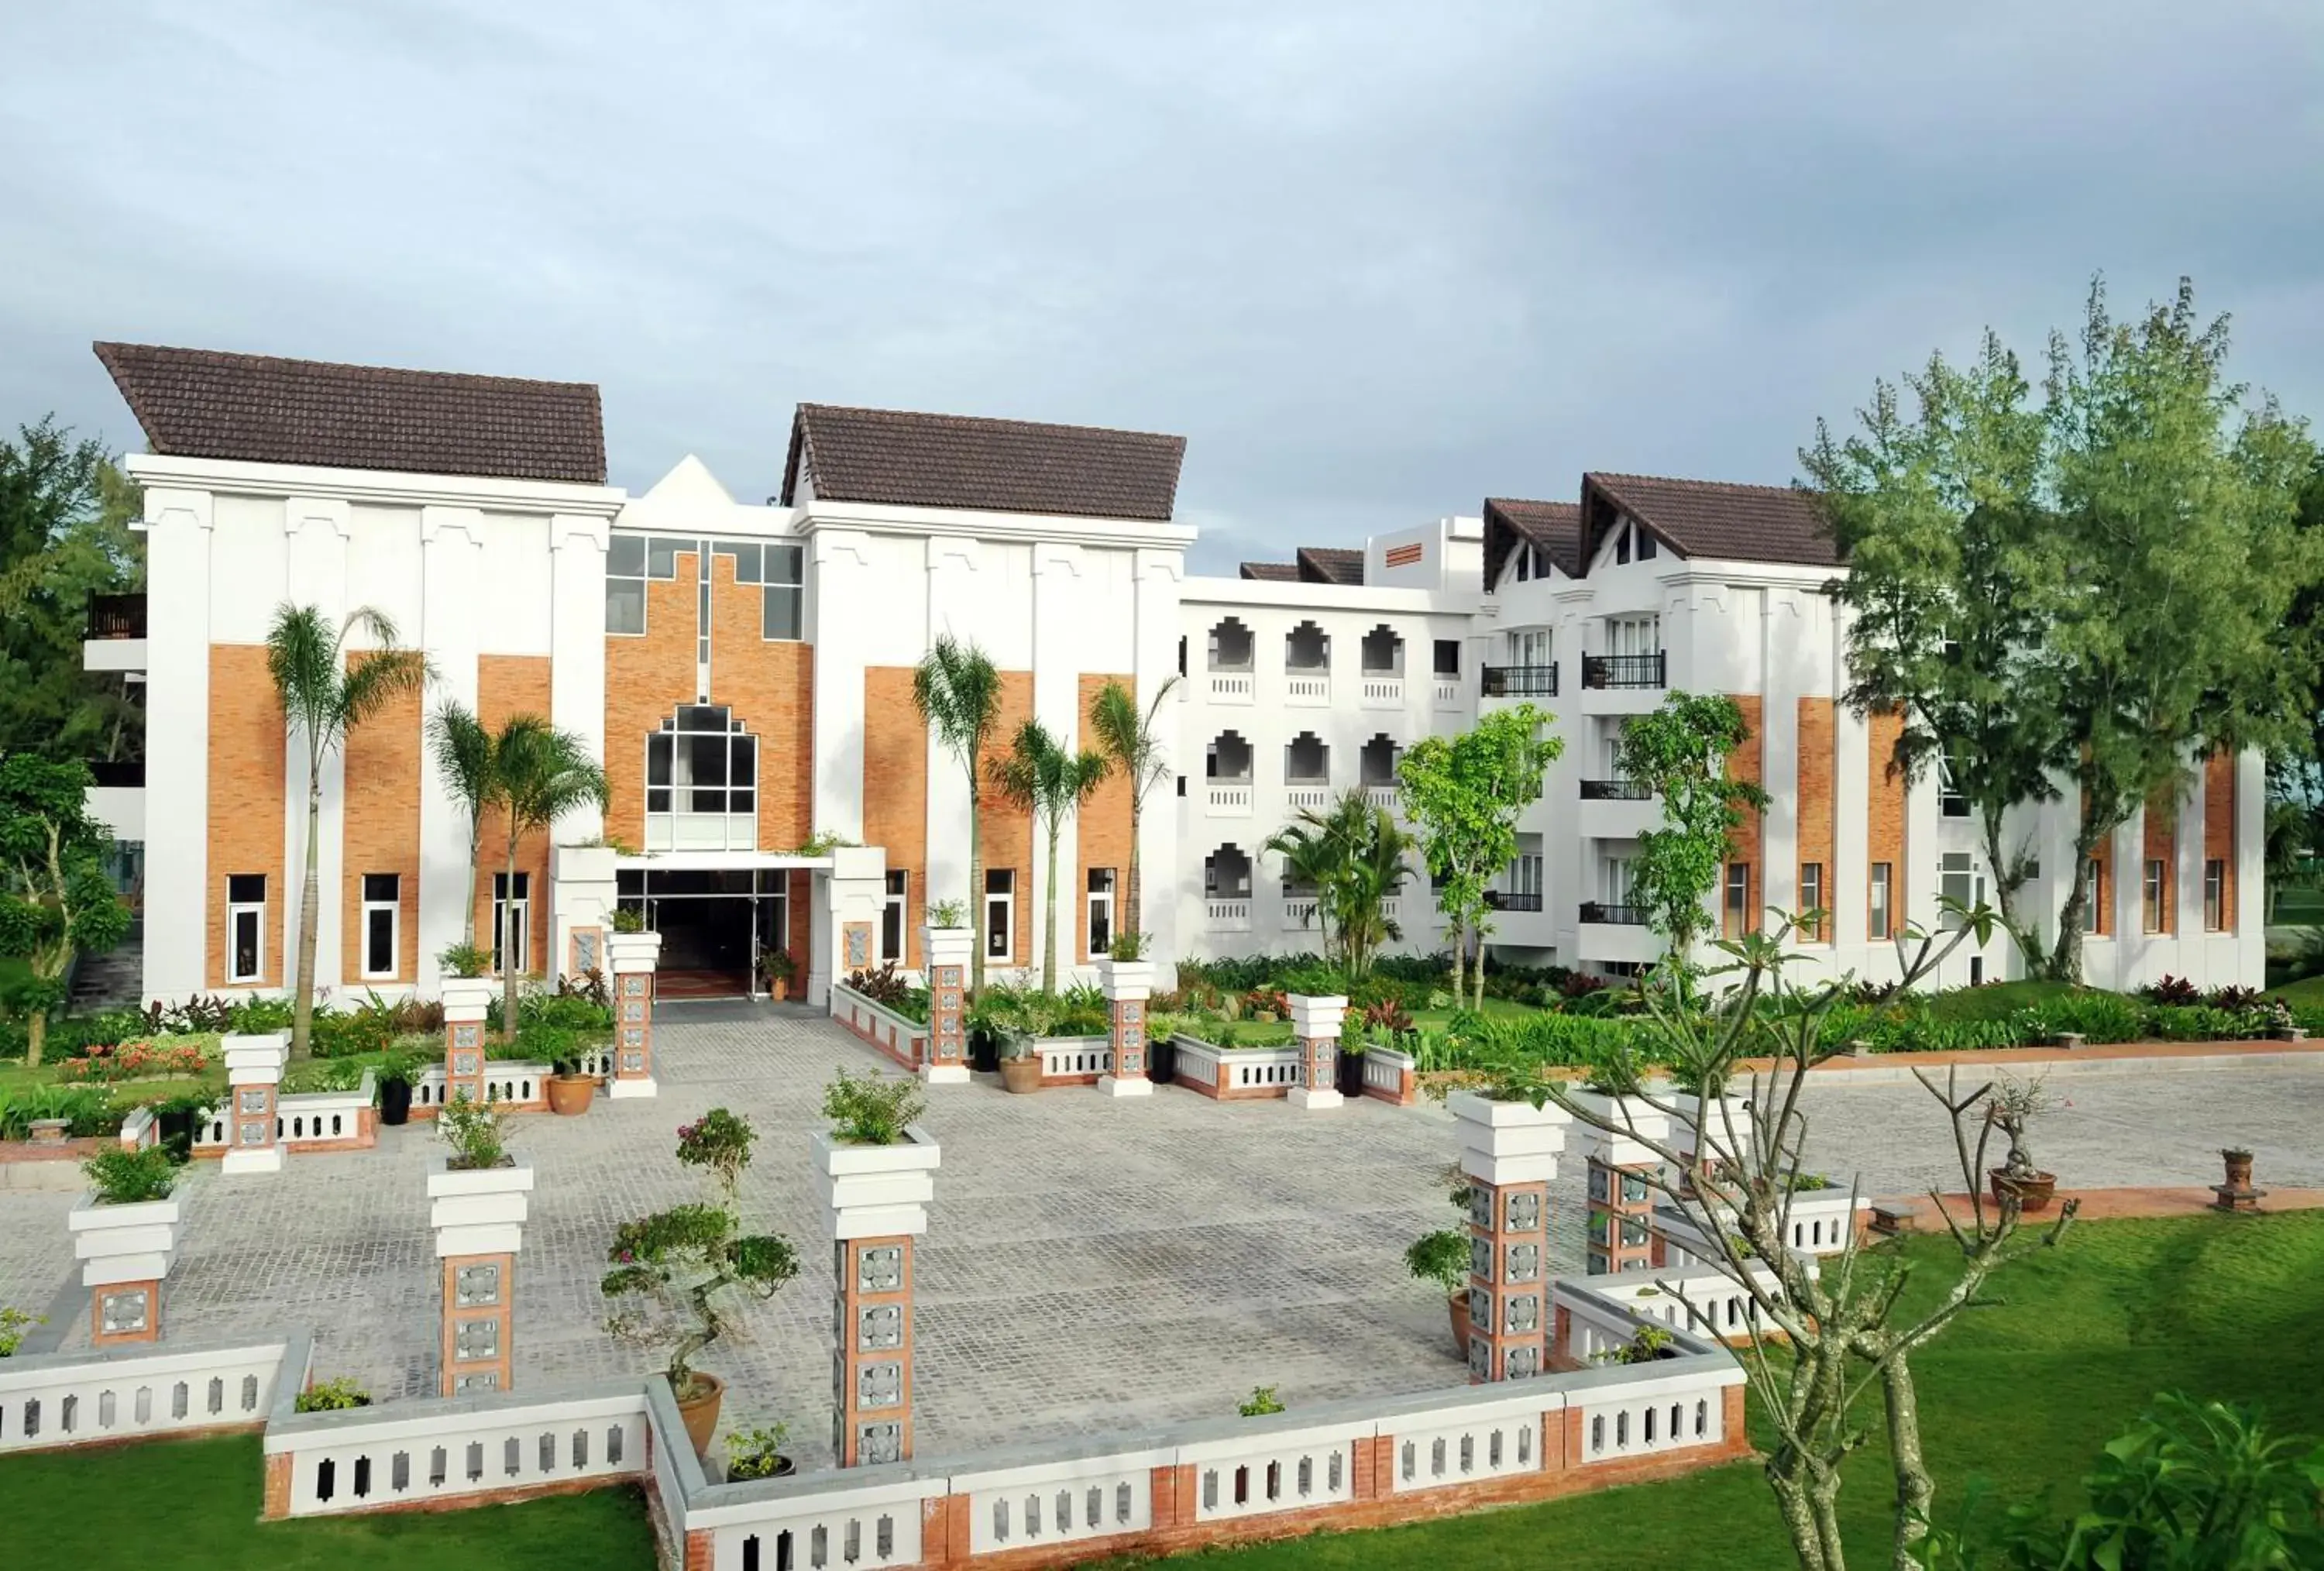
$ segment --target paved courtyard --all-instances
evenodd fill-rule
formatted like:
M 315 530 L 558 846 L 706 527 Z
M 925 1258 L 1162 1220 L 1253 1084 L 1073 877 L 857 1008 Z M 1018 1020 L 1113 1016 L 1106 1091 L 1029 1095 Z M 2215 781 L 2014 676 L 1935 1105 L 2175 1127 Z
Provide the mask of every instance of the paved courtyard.
M 1463 1380 L 1440 1297 L 1407 1278 L 1399 1257 L 1414 1235 L 1453 1220 L 1440 1181 L 1451 1154 L 1452 1121 L 1441 1109 L 1362 1103 L 1310 1115 L 1277 1102 L 1215 1104 L 1179 1089 L 1119 1102 L 1078 1087 L 1014 1098 L 985 1081 L 935 1092 L 926 1123 L 945 1151 L 918 1271 L 918 1449 L 926 1455 L 1228 1414 L 1254 1384 L 1277 1384 L 1287 1404 L 1443 1387 Z M 520 1390 L 652 1368 L 655 1355 L 604 1335 L 597 1281 L 617 1222 L 702 1192 L 671 1154 L 677 1124 L 722 1103 L 752 1117 L 762 1136 L 743 1197 L 747 1224 L 788 1234 L 802 1249 L 802 1275 L 769 1304 L 751 1303 L 702 1365 L 729 1378 L 728 1426 L 785 1420 L 803 1465 L 828 1464 L 832 1278 L 808 1165 L 822 1089 L 835 1069 L 885 1063 L 836 1028 L 797 1007 L 666 1005 L 657 1036 L 662 1095 L 651 1102 L 597 1102 L 585 1119 L 521 1118 L 512 1144 L 539 1172 L 520 1265 L 516 1358 Z M 170 1339 L 200 1341 L 312 1331 L 320 1376 L 351 1375 L 380 1395 L 427 1395 L 434 1386 L 435 1285 L 422 1175 L 442 1147 L 428 1124 L 384 1131 L 375 1151 L 294 1158 L 279 1177 L 231 1178 L 200 1163 L 184 1185 L 183 1252 L 166 1292 Z M 2057 1087 L 2071 1103 L 2042 1125 L 2042 1157 L 2071 1186 L 2212 1182 L 2220 1144 L 2252 1144 L 2263 1184 L 2324 1186 L 2324 1065 L 2079 1076 Z M 1869 1194 L 1915 1190 L 1941 1177 L 1950 1137 L 1919 1086 L 1819 1084 L 1810 1100 L 1813 1155 L 1840 1178 L 1860 1169 Z M 0 1304 L 71 1304 L 67 1194 L 0 1191 Z M 1582 1164 L 1572 1161 L 1553 1196 L 1557 1268 L 1578 1271 Z M 61 1345 L 87 1345 L 85 1298 Z

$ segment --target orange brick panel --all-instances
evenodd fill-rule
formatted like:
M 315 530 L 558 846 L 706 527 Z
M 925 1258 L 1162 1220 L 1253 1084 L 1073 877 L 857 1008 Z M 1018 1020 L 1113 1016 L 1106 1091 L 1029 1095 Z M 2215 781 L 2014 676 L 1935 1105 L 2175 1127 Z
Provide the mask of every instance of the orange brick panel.
M 478 658 L 477 716 L 483 726 L 495 732 L 514 716 L 528 715 L 546 719 L 551 716 L 551 662 L 547 657 L 484 655 Z M 528 834 L 520 841 L 516 862 L 517 872 L 529 874 L 529 953 L 531 969 L 547 970 L 550 898 L 548 884 L 549 832 L 542 830 Z M 493 878 L 507 870 L 507 828 L 505 814 L 490 809 L 484 815 L 474 900 L 478 944 L 489 953 L 492 944 Z
M 285 884 L 286 736 L 284 718 L 268 672 L 264 646 L 218 644 L 210 647 L 210 723 L 208 789 L 207 966 L 211 987 L 226 984 L 226 910 L 229 874 L 263 873 L 267 878 L 264 966 L 257 985 L 281 989 L 287 975 L 284 918 L 290 894 Z
M 1010 805 L 991 783 L 993 762 L 1008 756 L 1019 730 L 1033 715 L 1033 679 L 1030 671 L 1002 671 L 1000 716 L 980 759 L 982 859 L 984 870 L 1014 869 L 1017 897 L 1011 961 L 1002 971 L 1039 967 L 1038 917 L 1042 892 L 1034 884 L 1032 861 L 1033 827 L 1029 813 Z M 972 892 L 971 916 L 981 947 L 983 941 L 983 891 L 981 885 Z M 1061 940 L 1061 960 L 1071 952 Z
M 613 804 L 605 820 L 608 834 L 642 848 L 646 740 L 678 707 L 696 698 L 697 661 L 696 553 L 689 551 L 677 555 L 674 579 L 648 581 L 646 631 L 641 636 L 605 636 L 605 760 Z
M 2223 752 L 2211 755 L 2204 762 L 2204 858 L 2224 862 L 2225 876 L 2222 895 L 2222 930 L 2232 932 L 2236 927 L 2236 889 L 2237 871 L 2236 843 L 2236 760 L 2234 754 Z
M 905 966 L 917 970 L 923 964 L 918 929 L 926 910 L 928 733 L 912 702 L 913 670 L 908 667 L 872 667 L 865 670 L 863 775 L 862 790 L 862 836 L 866 844 L 884 847 L 887 869 L 908 873 L 908 895 L 905 917 Z
M 422 695 L 416 691 L 392 701 L 348 734 L 344 749 L 344 811 L 342 838 L 342 977 L 352 987 L 381 981 L 411 983 L 418 975 L 420 800 L 423 755 Z M 393 976 L 383 979 L 364 975 L 363 878 L 370 873 L 399 875 L 398 944 Z M 350 666 L 368 658 L 365 651 L 349 655 Z
M 2168 784 L 2153 794 L 2145 805 L 2144 819 L 2144 856 L 2148 860 L 2159 860 L 2163 863 L 2162 926 L 2156 931 L 2169 934 L 2176 929 L 2176 827 L 2178 806 L 2175 790 Z M 2144 911 L 2144 868 L 2139 869 L 2142 908 Z
M 1748 866 L 1748 897 L 1744 925 L 1747 931 L 1758 931 L 1762 922 L 1760 909 L 1765 898 L 1764 855 L 1764 814 L 1748 811 L 1743 823 L 1729 831 L 1729 858 Z M 1746 739 L 1729 754 L 1726 767 L 1729 778 L 1758 785 L 1765 781 L 1762 698 L 1755 694 L 1729 695 L 1742 714 L 1747 730 Z M 1725 898 L 1724 870 L 1719 894 L 1723 919 Z
M 1890 868 L 1889 907 L 1891 938 L 1901 929 L 1904 918 L 1909 881 L 1905 843 L 1907 778 L 1896 753 L 1903 734 L 1902 712 L 1874 712 L 1868 718 L 1868 864 L 1886 864 Z M 1870 882 L 1868 871 L 1866 876 L 1866 898 L 1868 903 Z
M 1102 957 L 1089 953 L 1086 897 L 1091 869 L 1111 868 L 1115 874 L 1115 921 L 1119 929 L 1134 924 L 1135 916 L 1128 910 L 1131 782 L 1117 770 L 1110 770 L 1106 779 L 1079 812 L 1077 820 L 1078 867 L 1070 892 L 1061 890 L 1062 919 L 1067 921 L 1074 936 L 1069 947 L 1061 942 L 1061 959 L 1073 955 L 1086 962 Z M 1098 750 L 1089 718 L 1093 699 L 1110 683 L 1118 683 L 1135 696 L 1135 678 L 1130 675 L 1083 674 L 1080 679 L 1076 746 Z
M 1822 868 L 1822 905 L 1833 910 L 1835 892 L 1836 731 L 1834 700 L 1829 698 L 1801 698 L 1797 704 L 1797 858 L 1802 864 L 1817 864 Z M 1821 939 L 1829 942 L 1833 937 L 1828 921 Z
M 789 850 L 813 835 L 813 644 L 764 639 L 762 587 L 734 582 L 734 558 L 712 551 L 710 700 L 729 707 L 758 741 L 758 845 L 761 850 Z

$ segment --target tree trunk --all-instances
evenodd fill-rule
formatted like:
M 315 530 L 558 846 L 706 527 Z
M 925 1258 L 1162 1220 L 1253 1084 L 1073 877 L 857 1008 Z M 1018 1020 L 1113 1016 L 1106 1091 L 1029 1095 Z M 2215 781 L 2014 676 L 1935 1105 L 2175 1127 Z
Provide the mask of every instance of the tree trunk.
M 27 1022 L 27 1042 L 26 1067 L 31 1069 L 40 1067 L 42 1062 L 48 1012 L 46 1005 L 34 1008 L 30 1013 Z
M 2016 894 L 2021 886 L 2007 875 L 2012 863 L 2006 854 L 2001 813 L 1980 809 L 1987 864 L 1992 873 L 1995 899 L 2002 924 L 2017 949 L 2030 976 L 2044 973 L 2046 958 L 2037 935 L 2022 929 L 2016 910 Z
M 1881 1372 L 1892 1460 L 1896 1485 L 1892 1571 L 1920 1571 L 1921 1562 L 1916 1547 L 1926 1536 L 1935 1490 L 1922 1447 L 1918 1419 L 1916 1391 L 1905 1352 L 1897 1351 Z
M 1803 1571 L 1841 1571 L 1827 1559 L 1808 1481 L 1800 1476 L 1800 1461 L 1795 1457 L 1786 1459 L 1779 1455 L 1769 1459 L 1765 1472 L 1778 1505 L 1779 1511 Z
M 319 876 L 318 870 L 320 792 L 319 757 L 310 751 L 309 798 L 294 1002 L 293 1036 L 290 1057 L 302 1059 L 309 1056 L 318 933 Z
M 1045 898 L 1045 951 L 1043 969 L 1043 992 L 1054 995 L 1056 990 L 1057 939 L 1056 919 L 1057 909 L 1057 864 L 1061 826 L 1054 818 L 1047 832 L 1047 855 Z
M 968 887 L 964 918 L 973 934 L 969 991 L 972 998 L 982 992 L 985 977 L 985 941 L 981 839 L 981 795 L 978 785 L 976 753 L 971 749 L 968 772 L 970 818 L 968 842 Z
M 469 841 L 468 881 L 469 897 L 464 903 L 463 945 L 472 950 L 475 946 L 476 931 L 475 902 L 473 897 L 480 869 L 482 821 L 480 814 L 472 814 Z
M 2092 897 L 2089 877 L 2091 849 L 2078 836 L 2075 851 L 2076 865 L 2067 898 L 2060 912 L 2060 926 L 2055 945 L 2042 970 L 2043 975 L 2051 980 L 2078 981 L 2081 972 L 2083 932 Z
M 501 915 L 496 925 L 502 954 L 503 1006 L 502 1039 L 504 1043 L 514 1040 L 517 1021 L 515 972 L 516 902 L 515 899 L 519 829 L 513 813 L 511 817 L 506 861 L 506 898 L 500 902 Z
M 1136 781 L 1131 781 L 1132 793 L 1130 816 L 1130 840 L 1128 859 L 1125 906 L 1130 933 L 1142 936 L 1146 930 L 1143 921 L 1139 849 L 1141 808 Z

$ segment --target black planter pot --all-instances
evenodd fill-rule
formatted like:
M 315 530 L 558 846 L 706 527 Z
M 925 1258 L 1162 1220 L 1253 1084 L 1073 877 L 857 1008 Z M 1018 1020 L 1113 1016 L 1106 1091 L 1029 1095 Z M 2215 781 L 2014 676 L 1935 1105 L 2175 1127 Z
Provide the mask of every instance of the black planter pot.
M 1175 1077 L 1175 1044 L 1167 1038 L 1149 1039 L 1147 1058 L 1148 1080 L 1157 1084 L 1171 1084 Z
M 999 1050 L 1000 1043 L 997 1035 L 989 1030 L 980 1027 L 971 1030 L 968 1035 L 969 1067 L 973 1071 L 997 1073 L 1000 1066 Z
M 161 1113 L 155 1119 L 158 1141 L 176 1157 L 189 1157 L 195 1132 L 197 1114 L 191 1108 Z
M 1363 1054 L 1360 1049 L 1352 1050 L 1343 1048 L 1338 1052 L 1336 1068 L 1336 1088 L 1342 1097 L 1351 1099 L 1362 1096 L 1364 1089 L 1363 1068 Z
M 392 1077 L 378 1085 L 379 1120 L 385 1125 L 401 1126 L 408 1122 L 413 1088 L 407 1080 Z

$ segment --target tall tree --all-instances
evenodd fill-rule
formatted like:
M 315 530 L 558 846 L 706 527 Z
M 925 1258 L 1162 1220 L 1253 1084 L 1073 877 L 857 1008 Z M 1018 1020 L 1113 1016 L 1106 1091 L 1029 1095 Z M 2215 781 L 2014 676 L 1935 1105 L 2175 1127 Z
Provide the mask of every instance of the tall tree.
M 1089 716 L 1092 732 L 1100 747 L 1129 782 L 1130 808 L 1130 836 L 1125 898 L 1130 932 L 1142 935 L 1148 930 L 1143 919 L 1140 845 L 1144 798 L 1171 776 L 1158 719 L 1159 708 L 1182 679 L 1172 673 L 1157 688 L 1151 701 L 1141 716 L 1133 694 L 1120 682 L 1108 681 L 1093 698 Z
M 116 945 L 127 931 L 131 915 L 106 874 L 103 857 L 112 840 L 108 830 L 87 816 L 83 805 L 91 777 L 78 762 L 60 763 L 23 753 L 0 758 L 0 955 L 20 961 L 24 968 L 0 1001 L 27 1019 L 27 1064 L 42 1062 L 48 1013 L 64 1003 L 69 972 L 76 954 L 102 953 Z
M 1545 770 L 1563 750 L 1562 738 L 1542 735 L 1549 716 L 1531 704 L 1523 703 L 1482 716 L 1474 727 L 1454 737 L 1429 736 L 1416 743 L 1399 758 L 1397 771 L 1406 816 L 1415 826 L 1427 868 L 1439 878 L 1438 904 L 1453 928 L 1453 997 L 1461 999 L 1467 980 L 1466 956 L 1471 934 L 1478 941 L 1474 1000 L 1481 1009 L 1483 991 L 1481 940 L 1489 929 L 1486 895 L 1489 879 L 1515 860 L 1517 853 L 1517 822 L 1526 808 L 1540 799 Z
M 1711 920 L 1707 901 L 1719 883 L 1721 866 L 1728 858 L 1730 832 L 1745 823 L 1747 811 L 1765 810 L 1767 796 L 1757 785 L 1729 776 L 1728 759 L 1750 734 L 1738 705 L 1723 694 L 1695 695 L 1674 689 L 1656 709 L 1628 720 L 1616 759 L 1625 779 L 1649 788 L 1662 800 L 1664 828 L 1641 832 L 1632 873 L 1631 902 L 1646 910 L 1648 924 L 1665 936 L 1672 959 L 1683 968 Z
M 81 652 L 89 596 L 129 591 L 143 585 L 142 541 L 127 526 L 141 509 L 138 488 L 109 463 L 95 441 L 76 441 L 51 419 L 20 430 L 15 442 L 0 439 L 0 753 L 32 752 L 54 759 L 128 760 L 143 756 L 143 716 L 136 688 L 115 676 L 86 670 Z
M 1097 789 L 1110 769 L 1106 756 L 1094 751 L 1071 752 L 1036 720 L 1028 720 L 1019 727 L 1008 755 L 991 761 L 992 783 L 1010 803 L 1034 815 L 1044 829 L 1047 851 L 1044 910 L 1045 944 L 1042 984 L 1045 993 L 1056 993 L 1057 961 L 1057 873 L 1062 827 Z
M 278 608 L 267 637 L 269 672 L 290 735 L 301 741 L 305 748 L 307 817 L 294 1001 L 292 1055 L 306 1057 L 310 1042 L 319 912 L 318 864 L 322 772 L 327 756 L 343 746 L 347 735 L 395 698 L 420 690 L 430 671 L 422 652 L 398 647 L 398 631 L 392 619 L 371 606 L 358 607 L 335 630 L 314 606 L 282 603 Z M 348 660 L 348 639 L 359 633 L 371 646 L 361 660 Z
M 506 721 L 492 741 L 492 802 L 503 813 L 506 836 L 504 873 L 509 897 L 503 904 L 499 937 L 502 959 L 503 1040 L 513 1040 L 518 1021 L 516 901 L 517 865 L 521 841 L 529 834 L 548 831 L 565 814 L 593 804 L 601 813 L 609 808 L 611 797 L 608 778 L 583 739 L 534 715 L 516 715 Z
M 1268 841 L 1265 849 L 1285 857 L 1286 865 L 1315 882 L 1319 923 L 1326 935 L 1326 955 L 1336 960 L 1351 984 L 1369 975 L 1374 956 L 1380 947 L 1402 935 L 1387 904 L 1411 873 L 1407 856 L 1412 838 L 1397 827 L 1388 809 L 1370 803 L 1361 788 L 1350 788 L 1326 812 L 1303 809 L 1296 818 Z
M 919 716 L 962 764 L 967 781 L 969 802 L 967 910 L 980 930 L 971 958 L 971 992 L 983 987 L 986 943 L 980 920 L 982 875 L 981 826 L 982 785 L 981 777 L 982 753 L 999 719 L 1002 687 L 999 672 L 982 650 L 943 634 L 914 671 L 913 701 Z
M 428 720 L 428 741 L 442 785 L 466 811 L 470 899 L 463 901 L 463 946 L 475 948 L 476 936 L 475 906 L 473 892 L 480 863 L 484 811 L 494 799 L 495 737 L 485 729 L 474 712 L 456 699 L 445 699 Z

